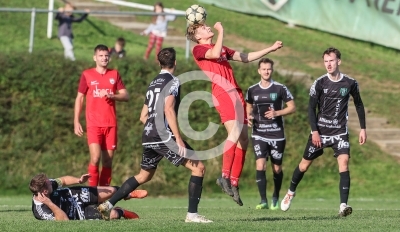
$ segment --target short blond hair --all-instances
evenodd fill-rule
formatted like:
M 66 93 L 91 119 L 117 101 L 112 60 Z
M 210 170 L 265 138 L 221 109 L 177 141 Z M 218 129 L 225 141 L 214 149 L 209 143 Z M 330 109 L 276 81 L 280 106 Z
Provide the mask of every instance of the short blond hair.
M 187 39 L 188 39 L 196 43 L 198 43 L 198 41 L 195 36 L 196 34 L 196 32 L 198 28 L 204 26 L 201 24 L 192 24 L 194 25 L 189 25 L 187 28 L 186 35 Z

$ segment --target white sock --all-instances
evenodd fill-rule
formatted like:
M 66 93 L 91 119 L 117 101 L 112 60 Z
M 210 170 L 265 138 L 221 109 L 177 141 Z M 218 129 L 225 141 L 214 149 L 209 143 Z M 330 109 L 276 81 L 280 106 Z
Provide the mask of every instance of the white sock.
M 110 211 L 113 207 L 113 205 L 108 201 L 106 201 L 107 207 Z
M 292 192 L 289 188 L 288 193 L 288 194 L 293 195 L 296 193 L 294 192 Z
M 187 216 L 187 217 L 191 219 L 197 216 L 199 214 L 197 213 L 189 213 L 188 211 Z

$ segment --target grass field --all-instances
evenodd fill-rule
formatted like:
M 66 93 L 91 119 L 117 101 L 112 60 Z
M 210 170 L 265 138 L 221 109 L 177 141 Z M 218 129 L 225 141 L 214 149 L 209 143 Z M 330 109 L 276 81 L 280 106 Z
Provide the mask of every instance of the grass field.
M 400 231 L 399 219 L 400 211 L 399 199 L 380 199 L 376 198 L 350 199 L 349 203 L 353 208 L 353 214 L 346 218 L 337 218 L 338 207 L 337 199 L 303 199 L 299 197 L 293 200 L 292 208 L 288 212 L 265 210 L 255 210 L 254 206 L 258 203 L 258 199 L 254 197 L 243 197 L 244 206 L 240 207 L 227 197 L 218 194 L 210 198 L 203 198 L 200 203 L 199 212 L 215 222 L 210 224 L 190 224 L 184 222 L 187 204 L 186 198 L 149 198 L 140 200 L 123 201 L 118 205 L 137 212 L 142 219 L 136 220 L 117 220 L 109 222 L 105 221 L 83 221 L 57 222 L 39 221 L 34 218 L 31 211 L 31 196 L 0 197 L 0 231 L 7 231 L 279 231 Z

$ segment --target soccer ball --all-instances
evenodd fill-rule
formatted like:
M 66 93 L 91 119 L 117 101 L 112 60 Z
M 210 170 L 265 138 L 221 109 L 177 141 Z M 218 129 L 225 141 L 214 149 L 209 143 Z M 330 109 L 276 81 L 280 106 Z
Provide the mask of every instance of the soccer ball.
M 191 5 L 186 11 L 186 19 L 188 23 L 188 24 L 192 25 L 197 24 L 204 24 L 207 14 L 205 8 L 199 5 Z

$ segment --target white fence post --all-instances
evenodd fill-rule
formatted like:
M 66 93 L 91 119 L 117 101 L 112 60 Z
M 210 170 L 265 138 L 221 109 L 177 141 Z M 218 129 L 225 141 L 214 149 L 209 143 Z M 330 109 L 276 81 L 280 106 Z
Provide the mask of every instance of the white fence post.
M 34 29 L 35 25 L 34 27 L 35 22 L 36 10 L 35 8 L 32 8 L 31 19 L 30 33 L 29 42 L 29 53 L 32 53 L 33 49 L 34 32 Z
M 49 0 L 49 5 L 48 10 L 49 8 L 48 17 L 47 34 L 47 38 L 51 39 L 52 35 L 53 19 L 54 0 Z

